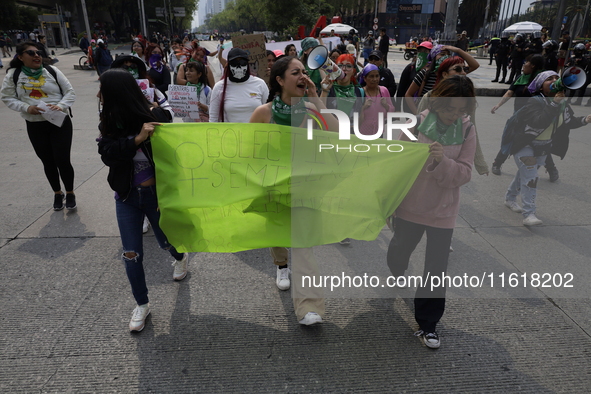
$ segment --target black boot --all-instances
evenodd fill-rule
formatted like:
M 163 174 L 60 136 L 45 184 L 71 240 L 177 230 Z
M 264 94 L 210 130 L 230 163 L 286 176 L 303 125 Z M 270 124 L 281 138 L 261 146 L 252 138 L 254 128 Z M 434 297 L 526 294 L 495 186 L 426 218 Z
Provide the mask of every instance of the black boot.
M 502 81 L 499 81 L 500 84 L 504 84 L 505 83 L 505 79 L 504 78 L 500 80 Z
M 547 166 L 546 171 L 549 175 L 549 178 L 550 182 L 554 182 L 558 180 L 559 179 L 559 175 L 558 171 L 556 167 L 552 167 L 548 168 Z
M 491 172 L 495 175 L 501 175 L 501 165 L 498 165 L 495 160 L 492 165 Z
M 498 78 L 495 79 L 490 82 L 498 82 Z

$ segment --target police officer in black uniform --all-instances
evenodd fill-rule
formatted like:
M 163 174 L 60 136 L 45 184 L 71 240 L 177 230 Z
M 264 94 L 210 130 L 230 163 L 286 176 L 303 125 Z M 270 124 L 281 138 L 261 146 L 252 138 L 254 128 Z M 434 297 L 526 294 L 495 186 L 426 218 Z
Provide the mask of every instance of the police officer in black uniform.
M 509 34 L 504 32 L 503 31 L 500 43 L 498 45 L 495 55 L 494 54 L 497 67 L 495 79 L 490 82 L 494 82 L 505 83 L 505 79 L 507 74 L 507 68 L 509 56 L 511 52 L 512 44 L 509 40 Z M 503 76 L 500 82 L 499 80 L 499 76 L 502 68 Z

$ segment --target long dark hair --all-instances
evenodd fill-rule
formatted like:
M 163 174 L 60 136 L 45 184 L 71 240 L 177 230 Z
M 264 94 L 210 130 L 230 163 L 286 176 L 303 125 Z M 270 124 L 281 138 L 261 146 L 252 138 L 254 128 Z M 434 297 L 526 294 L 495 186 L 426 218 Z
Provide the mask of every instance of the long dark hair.
M 29 40 L 16 44 L 16 53 L 18 56 L 16 56 L 10 61 L 9 66 L 7 70 L 13 68 L 17 68 L 19 69 L 25 64 L 17 57 L 22 56 L 27 48 L 31 46 L 38 50 L 37 43 Z M 47 66 L 51 63 L 51 59 L 42 58 L 43 66 Z
M 146 50 L 144 52 L 144 56 L 146 60 L 146 62 L 149 62 L 149 59 L 154 49 L 158 48 L 161 52 L 162 62 L 163 64 L 166 60 L 164 54 L 164 52 L 160 46 L 160 45 L 152 43 L 149 43 Z
M 124 137 L 129 136 L 133 136 L 139 133 L 143 124 L 147 122 L 153 122 L 157 121 L 151 111 L 151 105 L 142 92 L 133 76 L 128 71 L 121 69 L 111 69 L 100 75 L 100 91 L 103 101 L 103 110 L 101 114 L 101 134 L 104 136 Z
M 273 65 L 270 72 L 269 84 L 270 88 L 269 94 L 267 102 L 272 102 L 276 95 L 281 95 L 282 91 L 282 87 L 277 80 L 277 77 L 284 79 L 287 70 L 292 60 L 296 60 L 300 61 L 298 58 L 290 56 L 285 56 L 277 60 Z
M 207 70 L 204 64 L 199 62 L 188 62 L 185 67 L 185 73 L 188 68 L 193 69 L 197 72 L 202 74 L 199 78 L 199 82 L 204 86 L 207 86 Z
M 220 104 L 219 120 L 220 122 L 224 122 L 224 115 L 225 99 L 227 86 L 228 84 L 227 83 L 230 71 L 229 68 L 230 62 L 227 62 L 227 63 L 224 69 L 223 78 L 224 84 L 223 82 L 223 87 Z M 247 73 L 252 76 L 250 66 L 250 62 L 247 67 Z

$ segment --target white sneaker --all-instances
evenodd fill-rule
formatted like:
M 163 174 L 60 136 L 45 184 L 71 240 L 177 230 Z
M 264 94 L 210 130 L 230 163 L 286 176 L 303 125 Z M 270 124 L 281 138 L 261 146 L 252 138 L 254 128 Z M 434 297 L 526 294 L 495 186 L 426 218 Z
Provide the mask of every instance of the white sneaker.
M 187 265 L 188 267 L 188 253 L 184 253 L 183 258 L 180 260 L 176 260 L 171 264 L 175 267 L 173 275 L 173 279 L 176 281 L 179 281 L 185 278 L 187 274 L 188 270 Z
M 281 269 L 277 266 L 276 279 L 276 283 L 277 287 L 281 290 L 288 290 L 290 287 L 290 278 L 289 276 L 291 271 L 289 268 L 285 268 Z
M 130 331 L 134 331 L 138 332 L 142 331 L 145 325 L 145 321 L 147 317 L 150 313 L 149 304 L 142 304 L 144 305 L 139 305 L 134 309 L 131 320 L 129 325 Z
M 514 212 L 518 213 L 522 213 L 523 211 L 523 210 L 516 201 L 513 201 L 505 200 L 504 205 L 510 209 Z
M 149 230 L 150 224 L 148 219 L 147 216 L 144 216 L 143 224 L 143 228 L 142 230 L 143 234 L 147 233 Z
M 315 312 L 308 312 L 304 317 L 303 319 L 299 321 L 299 324 L 305 325 L 310 326 L 308 325 L 313 325 L 318 323 L 322 323 L 322 319 L 320 315 L 319 315 Z
M 535 226 L 542 225 L 543 222 L 535 216 L 536 215 L 532 213 L 523 220 L 523 225 L 528 226 Z
M 429 333 L 422 331 L 424 330 L 420 330 L 414 333 L 414 335 L 421 338 L 427 347 L 428 347 L 432 349 L 436 349 L 440 347 L 440 340 L 438 335 L 437 332 L 433 332 Z

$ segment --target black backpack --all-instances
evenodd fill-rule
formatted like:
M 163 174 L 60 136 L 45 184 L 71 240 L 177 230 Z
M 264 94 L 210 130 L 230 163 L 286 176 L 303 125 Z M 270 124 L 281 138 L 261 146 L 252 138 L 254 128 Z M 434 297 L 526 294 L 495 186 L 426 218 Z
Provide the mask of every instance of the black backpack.
M 44 65 L 44 68 L 53 76 L 57 83 L 60 90 L 60 93 L 63 97 L 63 91 L 61 86 L 59 83 L 55 69 L 49 65 Z M 13 82 L 15 86 L 15 91 L 16 93 L 16 88 L 19 76 L 22 71 L 20 67 L 15 69 L 15 71 L 13 75 Z M 73 116 L 70 106 L 68 109 L 69 111 L 70 117 L 74 117 Z

